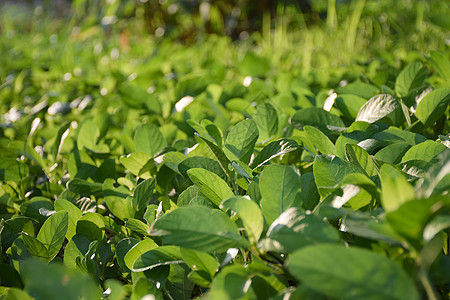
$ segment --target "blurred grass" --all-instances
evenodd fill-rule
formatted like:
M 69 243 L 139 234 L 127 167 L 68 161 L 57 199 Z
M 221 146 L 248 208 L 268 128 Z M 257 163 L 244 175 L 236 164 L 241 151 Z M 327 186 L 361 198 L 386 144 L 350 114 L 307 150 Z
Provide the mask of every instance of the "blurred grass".
M 65 89 L 61 76 L 67 73 L 76 74 L 81 68 L 85 82 L 91 87 L 106 86 L 112 89 L 119 76 L 126 77 L 156 57 L 161 61 L 156 69 L 166 75 L 174 71 L 183 74 L 191 72 L 212 59 L 232 68 L 250 51 L 269 60 L 271 74 L 286 72 L 300 75 L 310 84 L 320 87 L 335 86 L 342 77 L 350 79 L 358 77 L 363 69 L 369 69 L 368 77 L 375 77 L 381 70 L 400 66 L 407 61 L 422 59 L 431 49 L 448 53 L 450 36 L 448 23 L 449 3 L 445 1 L 400 1 L 394 2 L 385 0 L 321 1 L 311 1 L 310 12 L 302 12 L 299 5 L 278 5 L 275 12 L 261 11 L 261 25 L 253 32 L 241 31 L 236 39 L 227 28 L 237 8 L 226 1 L 195 7 L 186 7 L 179 1 L 164 1 L 151 16 L 147 11 L 156 1 L 140 2 L 130 1 L 92 1 L 78 0 L 72 2 L 71 10 L 66 15 L 58 16 L 51 12 L 49 5 L 36 7 L 5 4 L 0 8 L 0 44 L 2 51 L 0 77 L 2 84 L 8 81 L 8 75 L 23 72 L 45 91 Z M 249 19 L 249 9 L 241 7 L 234 29 L 251 21 L 258 22 L 259 18 Z

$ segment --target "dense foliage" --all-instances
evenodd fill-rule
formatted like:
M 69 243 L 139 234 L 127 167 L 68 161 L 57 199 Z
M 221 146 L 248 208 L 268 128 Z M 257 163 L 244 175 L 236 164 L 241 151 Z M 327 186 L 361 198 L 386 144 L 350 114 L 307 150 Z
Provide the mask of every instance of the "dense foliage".
M 448 23 L 448 4 L 440 1 L 392 3 L 388 1 L 353 1 L 346 5 L 328 1 L 327 16 L 313 21 L 297 12 L 298 24 L 292 24 L 293 10 L 265 22 L 262 30 L 233 41 L 225 35 L 194 34 L 188 42 L 183 37 L 192 24 L 181 24 L 166 38 L 145 34 L 142 4 L 130 4 L 131 15 L 108 5 L 82 17 L 81 1 L 74 1 L 74 13 L 66 20 L 46 18 L 41 9 L 18 11 L 9 5 L 0 10 L 0 152 L 0 299 L 187 299 L 195 297 L 214 299 L 448 299 L 450 294 L 450 110 L 450 73 Z M 110 23 L 98 21 L 112 13 L 119 17 Z

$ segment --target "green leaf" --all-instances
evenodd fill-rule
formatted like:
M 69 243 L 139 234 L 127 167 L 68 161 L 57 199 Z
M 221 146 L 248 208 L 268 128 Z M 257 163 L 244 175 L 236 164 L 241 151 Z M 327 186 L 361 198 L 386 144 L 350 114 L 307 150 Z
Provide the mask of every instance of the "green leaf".
M 214 143 L 203 137 L 199 135 L 198 135 L 205 143 L 208 149 L 210 150 L 214 157 L 220 165 L 222 169 L 229 178 L 233 178 L 234 177 L 234 173 L 228 169 L 228 166 L 230 162 L 229 160 L 221 148 Z
M 129 82 L 125 82 L 118 87 L 118 91 L 120 96 L 123 103 L 132 108 L 139 109 L 145 107 L 150 110 L 156 113 L 160 113 L 161 109 L 160 104 L 157 100 L 154 95 L 149 94 L 144 88 L 139 85 L 130 83 Z
M 80 195 L 81 196 L 90 196 L 92 195 L 97 196 L 101 196 L 102 194 L 102 184 L 100 183 L 94 182 L 90 182 L 82 179 L 76 178 L 74 178 L 67 183 L 67 188 L 72 192 Z
M 178 168 L 178 166 L 186 157 L 183 153 L 177 152 L 167 152 L 169 153 L 165 153 L 164 156 L 163 160 L 165 165 L 176 173 L 181 174 Z
M 361 97 L 361 96 L 350 94 L 338 94 L 338 96 L 335 101 L 335 105 L 343 114 L 343 115 L 349 119 L 354 120 L 356 117 L 361 107 L 365 104 L 367 100 L 366 99 L 371 97 L 374 95 L 372 94 L 366 98 Z
M 72 271 L 60 264 L 48 264 L 35 260 L 28 260 L 23 263 L 20 270 L 25 284 L 25 291 L 31 294 L 36 299 L 60 299 L 75 300 L 83 298 L 86 299 L 101 299 L 101 290 L 90 277 L 78 271 Z
M 149 228 L 149 226 L 145 223 L 137 219 L 131 218 L 130 218 L 125 221 L 125 227 L 130 230 L 143 235 L 146 236 Z
M 155 125 L 151 124 L 144 124 L 137 128 L 134 138 L 135 150 L 137 152 L 142 152 L 147 154 L 153 157 L 164 148 L 167 144 L 164 138 L 159 129 Z
M 369 155 L 365 150 L 358 146 L 354 144 L 347 144 L 346 147 L 346 156 L 347 160 L 348 160 L 360 168 L 363 173 L 369 177 L 377 175 L 377 171 Z
M 121 164 L 134 175 L 142 178 L 147 179 L 151 177 L 150 170 L 155 167 L 155 162 L 149 154 L 141 152 L 135 152 L 122 157 L 121 155 L 120 160 Z
M 234 196 L 234 194 L 226 182 L 217 175 L 211 172 L 204 169 L 198 168 L 193 168 L 189 170 L 188 169 L 187 173 L 189 177 L 205 196 L 209 198 L 211 202 L 217 206 L 224 200 Z
M 389 163 L 395 164 L 400 163 L 401 159 L 411 146 L 408 143 L 404 142 L 398 142 L 387 146 L 383 148 L 374 155 L 374 157 L 378 160 L 380 160 Z
M 212 256 L 206 253 L 189 249 L 181 248 L 180 250 L 181 256 L 183 260 L 189 267 L 193 271 L 187 276 L 197 284 L 201 286 L 207 287 L 211 282 L 214 275 L 219 269 L 219 264 L 217 260 Z
M 380 173 L 382 185 L 382 195 L 381 202 L 383 207 L 387 212 L 394 211 L 405 202 L 415 199 L 415 194 L 414 189 L 409 183 L 406 178 L 406 176 L 395 168 L 385 163 L 381 168 Z
M 226 267 L 219 272 L 215 277 L 210 290 L 209 295 L 210 299 L 221 299 L 226 300 L 241 299 L 246 293 L 248 289 L 247 286 L 251 273 L 248 269 L 243 266 L 239 265 L 232 265 Z
M 297 194 L 300 186 L 300 176 L 296 173 L 292 167 L 284 165 L 270 165 L 265 168 L 261 174 L 259 185 L 262 198 L 261 201 L 261 208 L 267 223 L 271 223 L 283 212 L 294 205 L 298 204 Z
M 104 199 L 107 206 L 112 213 L 117 217 L 122 220 L 133 217 L 135 213 L 135 211 L 132 206 L 132 198 L 128 197 L 131 192 L 124 186 L 120 186 L 117 188 L 114 187 L 114 179 L 106 179 L 103 184 L 103 189 Z
M 0 181 L 4 182 L 9 181 L 19 181 L 27 177 L 29 173 L 29 169 L 27 165 L 21 162 L 14 158 L 10 157 L 0 157 Z
M 272 142 L 267 145 L 260 151 L 258 155 L 251 164 L 251 168 L 254 169 L 258 168 L 275 158 L 298 149 L 299 146 L 295 140 L 283 138 Z
M 355 299 L 381 299 L 416 300 L 420 299 L 413 282 L 403 270 L 395 263 L 389 259 L 377 253 L 362 249 L 354 248 L 347 248 L 343 246 L 323 244 L 303 248 L 297 251 L 290 256 L 287 264 L 288 269 L 293 276 L 311 288 L 334 298 Z
M 133 265 L 132 272 L 141 272 L 149 270 L 153 268 L 166 265 L 183 263 L 183 260 L 181 258 L 180 248 L 175 246 L 161 246 L 150 250 L 144 253 L 136 259 Z
M 320 196 L 324 197 L 325 196 L 335 190 L 347 175 L 353 173 L 362 173 L 358 167 L 335 156 L 319 155 L 315 157 L 315 159 L 313 167 L 313 171 L 316 183 Z
M 399 105 L 398 101 L 395 98 L 388 94 L 381 94 L 371 98 L 363 105 L 359 111 L 355 121 L 364 121 L 370 123 L 375 122 L 387 116 L 395 110 Z
M 20 210 L 23 215 L 36 220 L 41 223 L 42 223 L 46 220 L 46 216 L 45 216 L 40 212 L 49 211 L 53 211 L 54 209 L 54 205 L 52 201 L 47 198 L 39 196 L 37 196 L 26 202 L 21 205 Z
M 256 243 L 259 239 L 264 227 L 264 219 L 260 209 L 258 205 L 253 201 L 249 199 L 242 197 L 234 197 L 223 201 L 220 207 L 225 210 L 231 209 L 232 211 L 236 212 L 238 216 L 242 221 L 246 232 L 248 236 L 251 243 Z
M 444 151 L 449 151 L 449 149 L 442 144 L 431 140 L 428 140 L 424 142 L 414 146 L 409 149 L 402 158 L 401 163 L 406 162 L 412 160 L 420 160 L 428 162 L 432 162 L 435 157 Z
M 426 127 L 433 125 L 440 117 L 444 115 L 450 102 L 450 88 L 441 88 L 432 91 L 425 96 L 419 103 L 416 110 L 415 115 Z
M 88 253 L 89 249 L 90 242 L 88 238 L 83 235 L 74 235 L 65 247 L 64 252 L 64 265 L 69 268 L 73 270 L 78 270 L 77 261 L 77 257 L 83 258 Z
M 329 138 L 321 131 L 314 127 L 308 126 L 304 126 L 304 130 L 306 133 L 308 138 L 321 153 L 321 154 L 336 155 L 337 153 L 335 145 L 331 142 Z
M 21 237 L 22 237 L 24 243 L 27 249 L 32 256 L 43 259 L 47 262 L 50 261 L 49 257 L 49 253 L 45 245 L 36 238 L 32 236 L 27 235 L 29 234 L 22 233 Z
M 207 157 L 201 156 L 192 156 L 187 158 L 186 158 L 178 164 L 178 169 L 182 176 L 188 177 L 187 171 L 193 168 L 202 168 L 207 170 L 218 175 L 223 179 L 226 180 L 227 176 L 221 167 L 219 163 L 215 160 Z
M 430 51 L 430 56 L 426 59 L 439 74 L 442 78 L 444 82 L 449 83 L 450 81 L 450 61 L 442 54 L 436 51 Z
M 422 233 L 426 224 L 429 219 L 436 211 L 446 204 L 448 205 L 448 198 L 435 196 L 427 199 L 420 199 L 412 201 L 409 201 L 400 206 L 397 210 L 391 212 L 386 215 L 386 219 L 393 228 L 400 234 L 405 237 L 411 238 L 421 242 L 423 237 Z
M 52 215 L 45 221 L 38 234 L 37 239 L 47 248 L 48 252 L 48 259 L 51 260 L 56 256 L 61 248 L 65 238 L 68 229 L 69 219 L 68 212 L 64 211 L 60 211 Z
M 13 267 L 9 265 L 4 263 L 0 263 L 0 282 L 2 287 L 12 287 L 23 288 L 23 285 L 21 277 L 17 270 L 13 268 Z
M 278 122 L 279 124 L 278 115 L 276 109 L 269 103 L 263 103 L 258 106 L 254 115 L 253 114 L 253 119 L 257 126 L 257 132 L 259 132 L 259 139 L 256 135 L 256 139 L 261 142 L 264 142 L 268 140 L 273 136 L 277 134 L 278 130 Z M 245 162 L 247 161 L 240 159 Z
M 130 272 L 131 270 L 126 266 L 124 258 L 128 251 L 136 245 L 139 241 L 138 239 L 134 238 L 124 238 L 117 243 L 115 255 L 116 255 L 117 262 L 122 270 L 125 272 Z
M 195 250 L 208 252 L 217 251 L 225 251 L 229 248 L 236 247 L 247 246 L 248 242 L 240 236 L 237 226 L 230 220 L 229 216 L 220 211 L 210 209 L 203 206 L 188 206 L 184 207 L 179 207 L 157 219 L 151 228 L 150 234 L 154 236 L 161 236 L 164 244 L 170 244 Z
M 158 246 L 153 240 L 149 239 L 145 239 L 143 240 L 142 240 L 136 244 L 130 249 L 128 251 L 124 257 L 124 261 L 125 265 L 128 269 L 132 270 L 135 262 L 140 256 L 149 251 L 158 247 Z
M 231 130 L 228 135 L 224 147 L 224 152 L 227 157 L 230 161 L 239 160 L 247 164 L 249 163 L 252 154 L 254 150 L 254 147 L 259 135 L 258 130 L 257 124 L 252 120 L 248 119 L 240 122 L 235 125 Z
M 103 239 L 105 227 L 105 224 L 102 216 L 96 213 L 88 212 L 81 217 L 77 222 L 76 227 L 76 235 L 83 235 L 91 241 L 96 241 L 94 240 L 100 241 Z
M 66 237 L 69 241 L 76 233 L 76 224 L 78 220 L 82 217 L 82 213 L 80 209 L 72 203 L 64 199 L 57 199 L 54 204 L 56 212 L 62 211 L 66 211 L 68 214 L 68 225 L 67 230 Z
M 148 205 L 153 194 L 156 184 L 156 182 L 154 178 L 150 178 L 146 180 L 137 185 L 134 192 L 133 197 L 132 205 L 135 211 L 139 212 L 143 212 Z
M 339 242 L 340 238 L 338 231 L 332 226 L 314 215 L 306 215 L 304 211 L 298 208 L 292 207 L 281 214 L 271 225 L 268 230 L 266 235 L 269 239 L 274 240 L 281 244 L 285 252 L 291 253 L 298 249 L 305 247 L 309 245 L 324 243 L 335 243 Z
M 427 68 L 422 63 L 418 62 L 412 62 L 406 66 L 399 74 L 396 79 L 395 90 L 398 96 L 404 97 L 410 94 L 419 90 L 425 86 L 425 80 L 427 77 L 429 72 Z
M 341 127 L 345 126 L 342 120 L 337 116 L 326 111 L 321 108 L 313 107 L 309 107 L 298 110 L 290 119 L 291 125 L 300 130 L 302 130 L 304 126 L 308 125 L 316 127 L 325 132 L 328 130 L 328 126 Z

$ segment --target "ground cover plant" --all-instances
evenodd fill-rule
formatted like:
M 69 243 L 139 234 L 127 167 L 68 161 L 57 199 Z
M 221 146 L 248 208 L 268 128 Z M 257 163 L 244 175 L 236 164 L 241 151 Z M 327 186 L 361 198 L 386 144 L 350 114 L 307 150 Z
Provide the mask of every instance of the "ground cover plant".
M 177 28 L 164 27 L 166 38 L 144 34 L 144 3 L 110 1 L 86 11 L 84 1 L 75 1 L 69 19 L 50 18 L 42 7 L 18 11 L 11 5 L 0 9 L 0 151 L 0 299 L 11 299 L 319 299 L 448 299 L 450 294 L 450 120 L 450 80 L 448 3 L 436 1 L 393 4 L 389 1 L 316 2 L 315 14 L 301 14 L 291 7 L 281 6 L 278 18 L 264 17 L 261 32 L 248 33 L 233 41 L 219 24 L 226 24 L 212 4 L 211 13 L 216 35 L 199 31 L 186 38 L 191 26 L 189 16 L 179 15 Z M 163 10 L 178 2 L 167 1 Z

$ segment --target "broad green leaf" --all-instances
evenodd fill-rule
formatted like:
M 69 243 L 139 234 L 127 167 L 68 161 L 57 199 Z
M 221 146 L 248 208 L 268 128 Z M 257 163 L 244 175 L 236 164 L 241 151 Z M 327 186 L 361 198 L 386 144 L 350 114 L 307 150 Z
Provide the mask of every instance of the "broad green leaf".
M 336 155 L 337 153 L 335 145 L 331 142 L 329 138 L 321 131 L 314 127 L 308 126 L 304 126 L 304 130 L 306 133 L 308 138 L 321 153 L 321 154 Z
M 427 140 L 423 135 L 411 132 L 394 127 L 390 127 L 380 132 L 376 133 L 372 136 L 374 139 L 386 141 L 392 143 L 405 142 L 412 146 L 423 142 Z
M 200 135 L 198 135 L 203 141 L 214 157 L 220 165 L 222 169 L 229 178 L 233 178 L 234 176 L 233 172 L 231 172 L 228 168 L 228 166 L 230 162 L 229 160 L 222 149 L 214 143 L 205 138 Z
M 367 250 L 336 245 L 323 244 L 303 248 L 295 252 L 289 257 L 287 265 L 288 269 L 293 276 L 311 288 L 334 298 L 353 299 L 383 299 L 416 300 L 420 299 L 414 283 L 398 265 L 384 256 Z
M 46 264 L 43 262 L 36 260 L 27 260 L 21 265 L 20 272 L 25 284 L 25 291 L 31 294 L 36 299 L 59 299 L 76 300 L 81 298 L 88 299 L 101 299 L 101 290 L 91 278 L 81 272 L 67 269 L 64 265 L 58 264 Z
M 338 96 L 335 101 L 335 106 L 342 112 L 344 116 L 351 120 L 355 119 L 361 107 L 366 103 L 367 99 L 357 95 L 351 94 L 338 94 Z M 372 93 L 368 98 L 372 97 L 373 95 Z
M 77 142 L 79 149 L 81 149 L 85 147 L 92 150 L 95 149 L 97 142 L 98 137 L 100 136 L 100 132 L 94 120 L 93 119 L 89 119 L 82 123 L 81 126 L 78 131 Z
M 277 241 L 287 253 L 291 253 L 298 249 L 305 247 L 309 245 L 324 243 L 337 243 L 340 239 L 338 232 L 334 227 L 314 215 L 306 215 L 304 211 L 298 208 L 292 207 L 281 214 L 270 226 L 266 235 L 269 239 Z
M 278 129 L 278 122 L 279 124 L 278 115 L 276 109 L 269 103 L 263 103 L 258 106 L 254 115 L 253 114 L 253 119 L 257 126 L 257 132 L 259 132 L 259 139 L 257 135 L 256 138 L 259 142 L 263 142 L 268 140 L 277 133 Z M 241 161 L 247 162 L 246 161 L 241 159 Z
M 37 239 L 47 248 L 48 252 L 48 259 L 51 260 L 56 256 L 61 248 L 65 238 L 68 229 L 69 219 L 68 212 L 64 211 L 60 211 L 52 215 L 45 221 L 38 234 Z
M 140 256 L 149 251 L 158 247 L 158 246 L 153 240 L 149 239 L 145 239 L 143 240 L 142 240 L 136 244 L 130 249 L 129 250 L 124 257 L 124 261 L 125 265 L 128 269 L 132 270 L 135 262 Z
M 371 138 L 375 134 L 380 131 L 384 129 L 382 126 L 388 127 L 382 123 L 369 123 L 359 121 L 361 122 L 354 122 L 344 131 L 342 135 L 340 135 L 335 144 L 339 157 L 344 158 L 345 156 L 345 146 L 347 143 L 356 144 L 364 140 Z
M 125 227 L 130 230 L 143 235 L 146 236 L 149 228 L 149 226 L 145 223 L 137 219 L 131 218 L 130 218 L 125 221 Z
M 251 164 L 251 169 L 255 169 L 265 164 L 274 158 L 278 157 L 295 150 L 299 147 L 295 140 L 282 138 L 282 139 L 277 140 L 270 143 L 261 150 L 258 155 Z
M 231 167 L 234 171 L 248 180 L 252 180 L 253 179 L 252 170 L 248 165 L 240 161 L 232 161 L 231 163 Z
M 151 124 L 144 124 L 137 128 L 134 138 L 135 150 L 137 152 L 142 152 L 147 154 L 153 157 L 164 148 L 167 144 L 164 138 L 159 129 L 155 125 Z
M 219 163 L 215 160 L 207 157 L 199 156 L 192 156 L 185 159 L 178 164 L 178 169 L 182 176 L 188 177 L 187 172 L 189 169 L 196 168 L 202 168 L 216 174 L 226 181 L 227 176 L 221 167 Z
M 300 187 L 300 176 L 296 173 L 292 167 L 284 165 L 268 165 L 261 174 L 259 184 L 261 195 L 261 208 L 267 223 L 272 223 L 279 215 L 290 207 L 298 205 L 299 200 L 297 195 Z
M 80 195 L 81 196 L 92 196 L 90 195 L 98 196 L 102 195 L 102 183 L 92 182 L 78 178 L 74 178 L 67 183 L 67 187 L 70 191 Z
M 53 211 L 54 209 L 54 205 L 52 201 L 47 198 L 39 196 L 35 197 L 34 196 L 31 200 L 27 201 L 20 206 L 20 211 L 23 215 L 36 220 L 41 223 L 42 223 L 46 220 L 46 216 L 43 213 L 47 211 Z
M 249 119 L 238 123 L 233 127 L 229 133 L 225 142 L 224 148 L 224 152 L 227 157 L 230 161 L 239 160 L 247 164 L 249 163 L 252 154 L 254 150 L 254 147 L 259 135 L 258 130 L 257 124 L 253 120 Z
M 77 257 L 84 257 L 88 253 L 89 249 L 90 242 L 88 238 L 83 235 L 74 235 L 65 247 L 64 252 L 64 265 L 69 268 L 73 270 L 78 269 L 77 262 Z
M 91 241 L 95 240 L 100 241 L 103 239 L 105 227 L 105 224 L 102 216 L 96 213 L 89 212 L 85 214 L 77 221 L 76 228 L 76 234 L 85 236 L 87 238 Z
M 162 240 L 164 244 L 170 244 L 195 250 L 208 252 L 217 251 L 225 251 L 229 248 L 236 247 L 243 247 L 247 246 L 248 242 L 240 236 L 237 226 L 231 221 L 228 215 L 220 211 L 210 209 L 203 206 L 187 206 L 185 207 L 180 207 L 162 216 L 155 221 L 151 228 L 150 234 L 154 236 L 161 236 Z
M 444 151 L 449 151 L 449 149 L 442 144 L 431 140 L 428 140 L 424 142 L 414 146 L 409 149 L 402 158 L 401 163 L 406 162 L 412 160 L 420 160 L 428 162 L 432 162 L 435 157 L 439 154 Z
M 131 192 L 124 186 L 120 186 L 117 188 L 114 187 L 114 179 L 106 179 L 103 185 L 103 193 L 105 202 L 110 211 L 117 217 L 122 220 L 133 217 L 136 211 L 133 209 L 132 198 L 128 197 Z
M 314 176 L 315 175 L 311 172 L 301 175 L 300 180 L 300 187 L 301 191 L 300 193 L 300 197 L 302 200 L 302 204 L 304 209 L 307 210 L 313 210 L 319 201 L 320 197 L 315 181 Z
M 217 206 L 224 200 L 234 196 L 234 194 L 226 182 L 217 175 L 211 172 L 204 169 L 198 168 L 193 168 L 189 170 L 188 169 L 187 173 L 189 177 L 205 196 L 208 197 L 211 202 Z
M 146 180 L 137 185 L 133 194 L 133 200 L 132 205 L 135 211 L 139 212 L 143 212 L 148 205 L 153 194 L 156 184 L 156 182 L 154 178 L 150 178 Z
M 439 215 L 435 217 L 429 222 L 428 223 L 424 229 L 423 233 L 423 237 L 426 242 L 428 242 L 432 240 L 438 233 L 449 228 L 450 228 L 450 216 L 446 215 Z
M 164 156 L 163 160 L 165 165 L 175 172 L 179 174 L 181 174 L 178 168 L 178 166 L 186 157 L 183 153 L 179 152 L 167 152 L 169 153 L 165 153 Z
M 387 146 L 383 148 L 374 155 L 375 158 L 384 162 L 395 164 L 400 163 L 401 160 L 404 155 L 409 149 L 411 147 L 408 143 L 404 142 L 398 142 Z
M 29 234 L 22 233 L 21 237 L 22 237 L 24 243 L 28 251 L 31 255 L 35 257 L 40 258 L 48 262 L 50 261 L 49 257 L 49 253 L 46 246 L 36 238 L 32 236 L 27 235 Z
M 415 92 L 424 87 L 426 78 L 429 72 L 427 68 L 422 63 L 418 62 L 412 62 L 406 66 L 399 74 L 396 79 L 395 90 L 398 96 L 404 97 L 411 93 Z
M 418 241 L 421 241 L 423 237 L 423 231 L 429 218 L 438 210 L 445 205 L 449 205 L 448 197 L 443 197 L 435 196 L 427 199 L 420 199 L 407 202 L 401 205 L 398 209 L 387 214 L 386 219 L 393 228 L 400 234 L 405 237 L 414 239 Z
M 441 88 L 432 91 L 423 98 L 419 103 L 416 110 L 415 114 L 418 119 L 427 127 L 433 125 L 440 117 L 444 115 L 447 108 L 450 102 L 450 88 Z
M 29 169 L 27 165 L 19 161 L 15 158 L 11 157 L 0 157 L 0 181 L 4 182 L 9 181 L 19 181 L 27 177 L 29 173 Z
M 21 277 L 17 270 L 13 268 L 13 267 L 9 265 L 4 263 L 0 263 L 0 278 L 1 286 L 4 287 L 12 287 L 23 288 L 23 285 Z
M 207 140 L 212 143 L 219 147 L 223 146 L 222 145 L 222 140 L 221 135 L 217 134 L 218 129 L 216 128 L 210 127 L 206 128 L 200 124 L 192 120 L 187 120 L 187 122 L 197 133 L 202 139 Z
M 340 96 L 342 95 L 340 94 L 349 95 L 356 95 L 365 99 L 367 99 L 375 95 L 379 90 L 380 89 L 375 86 L 361 81 L 355 81 L 344 86 L 340 86 L 335 89 L 335 92 Z
M 398 102 L 395 98 L 388 94 L 381 94 L 371 98 L 363 105 L 359 111 L 355 121 L 364 121 L 370 123 L 375 122 L 387 116 L 395 110 L 399 106 Z
M 197 251 L 189 249 L 181 248 L 181 256 L 184 262 L 190 267 L 192 271 L 188 277 L 192 280 L 197 284 L 201 286 L 207 287 L 211 282 L 214 275 L 219 269 L 219 264 L 217 260 L 212 256 L 204 252 Z
M 444 82 L 449 83 L 450 81 L 450 62 L 444 55 L 439 52 L 435 51 L 430 51 L 430 56 L 426 58 L 431 64 L 433 68 L 437 71 L 442 78 Z
M 242 220 L 245 230 L 249 238 L 250 242 L 255 243 L 258 241 L 261 234 L 263 230 L 264 224 L 264 219 L 261 210 L 257 204 L 253 201 L 249 199 L 242 197 L 234 197 L 223 201 L 220 207 L 226 210 L 230 209 L 237 213 L 238 217 Z
M 62 211 L 66 211 L 68 214 L 68 225 L 67 230 L 66 237 L 69 241 L 76 233 L 76 224 L 78 220 L 82 217 L 82 213 L 80 209 L 72 203 L 64 199 L 57 199 L 54 204 L 56 212 Z
M 142 152 L 135 152 L 122 157 L 121 155 L 120 160 L 121 164 L 134 175 L 142 178 L 147 179 L 151 177 L 150 170 L 155 166 L 155 162 L 149 154 Z
M 377 172 L 375 167 L 368 153 L 360 147 L 354 144 L 347 144 L 346 147 L 346 158 L 355 165 L 360 168 L 363 173 L 369 177 L 377 175 Z
M 219 272 L 215 277 L 210 290 L 209 295 L 210 299 L 219 299 L 228 300 L 241 299 L 246 294 L 248 290 L 248 286 L 251 274 L 249 270 L 243 266 L 239 265 L 232 265 L 226 267 Z
M 290 123 L 296 128 L 302 130 L 304 126 L 308 125 L 316 127 L 325 132 L 328 130 L 328 126 L 340 127 L 344 127 L 343 121 L 337 116 L 326 111 L 321 108 L 313 107 L 309 107 L 298 110 L 290 119 Z
M 135 272 L 141 272 L 149 270 L 153 268 L 166 265 L 183 263 L 181 256 L 180 248 L 175 246 L 161 246 L 150 250 L 144 253 L 140 256 L 134 261 L 132 271 Z
M 335 190 L 347 175 L 353 173 L 361 173 L 360 168 L 335 156 L 319 155 L 315 157 L 315 159 L 313 167 L 313 171 L 316 183 L 320 196 L 324 197 L 325 196 Z
M 411 200 L 415 199 L 415 194 L 414 189 L 409 183 L 406 178 L 406 176 L 395 168 L 387 164 L 386 164 L 381 167 L 380 173 L 382 185 L 382 195 L 381 202 L 383 207 L 387 212 L 394 211 L 404 203 Z
M 115 255 L 116 255 L 117 262 L 122 270 L 125 272 L 130 272 L 131 270 L 126 266 L 124 258 L 128 251 L 136 245 L 139 241 L 138 239 L 134 238 L 124 238 L 117 243 Z

